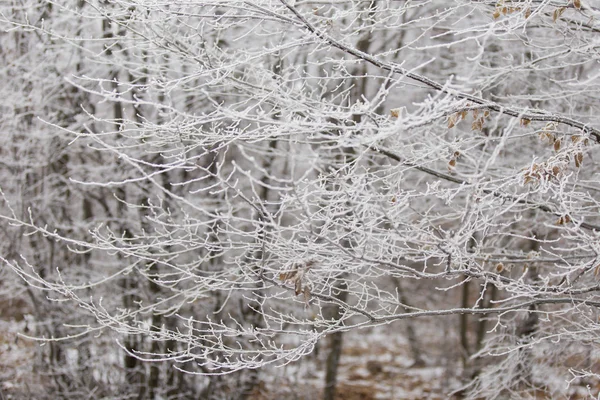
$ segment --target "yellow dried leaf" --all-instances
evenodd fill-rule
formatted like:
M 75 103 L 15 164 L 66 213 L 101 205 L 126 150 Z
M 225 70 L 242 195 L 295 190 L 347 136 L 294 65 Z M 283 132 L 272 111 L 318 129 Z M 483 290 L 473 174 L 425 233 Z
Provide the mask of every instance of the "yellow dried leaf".
M 501 9 L 503 15 L 506 15 L 508 11 L 508 8 L 506 7 L 502 7 L 502 11 Z
M 501 273 L 504 269 L 504 265 L 502 263 L 498 263 L 495 268 L 497 272 Z
M 499 18 L 501 14 L 499 9 L 497 8 L 496 8 L 493 14 L 493 18 L 496 19 L 498 19 Z
M 398 108 L 394 108 L 396 109 L 391 109 L 390 112 L 391 116 L 395 118 L 398 118 L 400 115 L 400 109 Z
M 531 15 L 531 8 L 528 7 L 525 11 L 525 17 L 526 19 L 530 17 Z
M 466 119 L 467 115 L 468 115 L 468 111 L 466 110 L 462 110 L 464 111 L 460 112 L 460 115 L 462 120 Z
M 490 112 L 487 110 L 485 111 L 484 112 L 484 117 L 487 118 L 490 116 Z
M 521 126 L 523 126 L 527 127 L 531 122 L 532 121 L 526 118 L 522 118 L 520 121 Z

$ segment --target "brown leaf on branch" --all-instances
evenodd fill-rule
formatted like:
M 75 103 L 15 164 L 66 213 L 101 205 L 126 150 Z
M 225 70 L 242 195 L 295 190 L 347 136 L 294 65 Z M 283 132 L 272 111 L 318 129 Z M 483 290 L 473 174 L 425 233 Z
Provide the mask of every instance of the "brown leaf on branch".
M 295 281 L 295 294 L 298 295 L 302 292 L 302 285 L 301 278 L 300 280 L 298 276 L 297 279 Z
M 578 169 L 581 165 L 583 160 L 583 153 L 580 152 L 575 155 L 575 165 Z
M 448 120 L 448 128 L 450 129 L 454 127 L 457 121 L 456 120 L 456 115 L 451 115 Z
M 312 297 L 310 290 L 308 287 L 309 286 L 305 286 L 303 290 L 303 294 L 305 303 L 308 307 L 310 301 Z
M 284 273 L 280 273 L 279 276 L 279 280 L 283 281 L 283 282 L 294 279 L 298 273 L 298 271 L 297 267 L 292 267 L 294 268 L 290 271 Z
M 561 171 L 560 167 L 556 165 L 552 167 L 552 175 L 555 177 L 559 176 L 558 175 Z

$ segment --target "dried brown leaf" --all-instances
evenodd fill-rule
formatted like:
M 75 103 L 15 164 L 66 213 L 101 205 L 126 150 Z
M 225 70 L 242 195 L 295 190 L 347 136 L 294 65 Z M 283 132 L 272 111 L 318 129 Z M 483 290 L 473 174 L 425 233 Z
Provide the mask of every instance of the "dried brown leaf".
M 562 15 L 566 8 L 564 7 L 560 7 L 556 9 L 555 9 L 553 13 L 553 22 L 556 22 Z
M 279 275 L 279 279 L 284 282 L 295 278 L 298 272 L 297 269 L 283 273 L 280 273 Z
M 307 287 L 309 286 L 305 286 L 303 292 L 304 300 L 306 304 L 307 305 L 308 305 L 310 301 L 312 296 L 309 288 Z
M 554 150 L 558 152 L 560 150 L 561 146 L 561 141 L 562 140 L 558 139 L 554 141 Z
M 577 168 L 581 167 L 583 159 L 583 153 L 580 152 L 575 155 L 575 165 Z
M 573 0 L 573 4 L 576 9 L 579 10 L 581 9 L 581 0 Z
M 550 143 L 554 143 L 556 139 L 554 135 L 553 134 L 549 132 L 544 131 L 539 134 L 540 138 L 540 139 L 544 140 L 547 139 Z
M 449 117 L 448 122 L 448 129 L 450 129 L 454 127 L 456 123 L 456 115 L 453 115 Z

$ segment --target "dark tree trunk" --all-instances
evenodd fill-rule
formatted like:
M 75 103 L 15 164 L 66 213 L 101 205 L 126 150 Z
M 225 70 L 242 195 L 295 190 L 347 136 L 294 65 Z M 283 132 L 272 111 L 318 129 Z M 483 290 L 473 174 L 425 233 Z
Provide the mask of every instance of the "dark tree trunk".
M 343 339 L 343 332 L 335 332 L 329 336 L 330 342 L 330 350 L 327 359 L 326 365 L 325 386 L 323 400 L 334 400 L 335 398 L 338 370 L 342 351 Z M 341 280 L 339 281 L 339 285 L 335 285 L 337 290 L 334 290 L 334 294 L 339 301 L 346 302 L 348 293 L 346 287 L 345 281 Z M 341 318 L 341 308 L 337 305 L 335 312 L 337 315 L 337 319 Z

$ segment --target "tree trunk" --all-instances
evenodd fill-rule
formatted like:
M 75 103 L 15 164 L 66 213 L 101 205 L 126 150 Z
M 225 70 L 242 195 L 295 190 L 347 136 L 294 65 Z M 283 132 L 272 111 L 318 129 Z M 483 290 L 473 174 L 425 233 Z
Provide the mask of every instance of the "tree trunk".
M 334 400 L 335 398 L 338 369 L 342 351 L 343 337 L 343 332 L 335 332 L 329 336 L 330 340 L 330 350 L 328 355 L 326 364 L 325 387 L 323 399 L 326 400 Z M 346 301 L 348 293 L 346 289 L 347 287 L 345 281 L 341 280 L 334 291 L 335 297 L 342 302 Z M 338 305 L 335 310 L 336 319 L 340 319 L 342 310 Z

